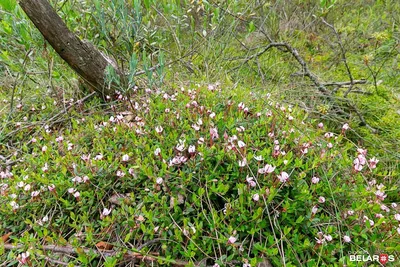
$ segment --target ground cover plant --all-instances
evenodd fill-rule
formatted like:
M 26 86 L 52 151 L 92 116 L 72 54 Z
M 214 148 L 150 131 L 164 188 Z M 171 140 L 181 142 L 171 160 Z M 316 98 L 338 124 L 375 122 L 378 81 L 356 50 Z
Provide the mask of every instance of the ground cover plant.
M 114 93 L 101 98 L 79 79 L 46 43 L 15 2 L 7 1 L 1 4 L 1 70 L 0 187 L 0 262 L 6 266 L 360 266 L 366 262 L 354 260 L 350 255 L 361 255 L 372 265 L 397 266 L 400 259 L 399 143 L 398 64 L 398 5 L 395 1 L 361 4 L 355 1 L 322 1 L 318 4 L 299 0 L 296 7 L 280 1 L 247 3 L 243 1 L 227 2 L 184 1 L 173 3 L 166 1 L 92 1 L 50 1 L 69 27 L 83 39 L 87 39 L 113 59 L 128 77 L 127 86 L 108 68 L 105 79 L 120 86 Z M 358 23 L 366 17 L 375 23 L 368 25 Z M 376 255 L 387 254 L 388 262 L 382 262 Z M 349 10 L 349 14 L 336 18 L 343 10 Z

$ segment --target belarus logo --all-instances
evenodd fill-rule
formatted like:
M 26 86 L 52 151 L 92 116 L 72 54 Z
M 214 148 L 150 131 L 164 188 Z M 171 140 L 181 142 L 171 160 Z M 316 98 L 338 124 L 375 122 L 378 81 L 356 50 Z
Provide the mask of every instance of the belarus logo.
M 384 265 L 389 261 L 389 258 L 388 254 L 380 254 L 379 257 L 379 262 Z

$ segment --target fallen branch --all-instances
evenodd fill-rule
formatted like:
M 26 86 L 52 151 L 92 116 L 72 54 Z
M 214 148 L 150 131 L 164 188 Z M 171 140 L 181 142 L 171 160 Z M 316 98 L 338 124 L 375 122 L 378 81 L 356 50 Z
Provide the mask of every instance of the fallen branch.
M 366 84 L 367 82 L 367 80 L 363 80 L 365 79 L 361 80 L 356 80 L 344 82 L 330 82 L 324 83 L 324 86 L 333 86 L 346 87 L 357 84 Z
M 338 114 L 347 116 L 348 115 L 337 103 L 337 99 L 334 98 L 331 91 L 326 86 L 334 86 L 333 82 L 329 83 L 324 83 L 320 82 L 318 77 L 313 73 L 311 72 L 306 63 L 295 48 L 286 43 L 271 43 L 266 46 L 259 52 L 253 55 L 246 58 L 242 64 L 234 69 L 239 68 L 251 60 L 259 57 L 265 53 L 269 50 L 274 47 L 286 49 L 282 52 L 289 52 L 296 60 L 300 64 L 302 68 L 301 75 L 308 77 L 318 90 L 320 92 L 330 101 L 334 104 Z M 356 81 L 360 84 L 364 83 L 364 80 L 354 80 L 350 71 L 349 75 L 351 82 L 337 82 L 336 86 L 341 85 L 349 85 L 349 89 L 346 91 L 345 96 L 350 92 L 354 85 Z M 362 124 L 369 128 L 372 132 L 376 132 L 377 130 L 370 126 L 366 121 L 363 116 L 358 110 L 354 108 L 354 109 Z M 344 102 L 349 105 L 350 105 L 349 101 L 345 98 Z M 347 67 L 347 62 L 345 62 L 345 63 Z
M 59 253 L 71 255 L 84 254 L 93 254 L 99 257 L 107 257 L 116 256 L 121 251 L 107 250 L 95 250 L 88 248 L 76 248 L 68 246 L 44 245 L 40 248 L 45 251 L 50 251 L 55 253 Z M 188 266 L 189 262 L 178 260 L 172 260 L 163 258 L 156 255 L 143 255 L 143 253 L 131 251 L 127 251 L 124 255 L 124 258 L 128 258 L 132 260 L 136 260 L 152 262 L 156 262 L 160 260 L 168 262 L 176 266 Z M 23 249 L 27 246 L 21 244 L 17 245 L 8 244 L 4 244 L 4 249 L 11 250 L 19 249 Z

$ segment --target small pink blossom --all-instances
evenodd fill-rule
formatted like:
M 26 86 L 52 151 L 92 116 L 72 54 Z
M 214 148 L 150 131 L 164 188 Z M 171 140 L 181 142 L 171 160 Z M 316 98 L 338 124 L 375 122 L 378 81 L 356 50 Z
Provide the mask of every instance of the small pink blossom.
M 320 180 L 320 178 L 313 176 L 315 177 L 312 177 L 311 181 L 313 184 L 317 184 Z
M 254 201 L 258 202 L 259 200 L 259 193 L 258 195 L 257 193 L 253 195 L 252 198 Z
M 376 197 L 380 200 L 384 200 L 387 196 L 384 191 L 379 190 L 375 192 Z
M 351 242 L 351 238 L 349 236 L 345 235 L 343 238 L 344 242 L 349 243 Z
M 289 174 L 285 172 L 281 172 L 281 173 L 282 174 L 278 175 L 278 180 L 279 178 L 280 182 L 284 183 L 288 181 L 289 179 Z
M 42 152 L 46 152 L 48 148 L 46 147 L 48 146 L 43 146 L 42 148 Z
M 353 162 L 353 169 L 358 172 L 362 170 L 363 166 L 360 162 L 359 158 L 356 158 Z
M 395 220 L 400 221 L 400 214 L 398 213 L 394 215 Z
M 192 124 L 192 126 L 191 126 L 195 131 L 199 131 L 200 130 L 200 126 L 196 124 Z
M 333 239 L 331 235 L 323 235 L 324 239 L 328 242 L 332 241 Z
M 374 157 L 367 162 L 369 162 L 369 166 L 371 169 L 375 169 L 377 164 L 379 161 L 379 160 Z
M 107 216 L 111 213 L 112 209 L 110 209 L 104 208 L 100 216 L 100 219 L 102 219 Z
M 84 161 L 89 161 L 90 159 L 90 154 L 86 155 L 85 154 L 81 156 L 81 159 Z
M 385 205 L 383 204 L 380 206 L 381 210 L 388 212 L 390 212 L 390 209 Z
M 41 191 L 35 191 L 31 192 L 31 197 L 34 198 L 38 196 L 39 196 L 40 192 Z
M 219 137 L 218 133 L 218 129 L 216 128 L 210 128 L 210 134 L 212 139 L 218 139 Z
M 20 264 L 27 264 L 29 260 L 30 253 L 27 251 L 23 253 L 18 256 L 17 259 Z
M 317 206 L 313 206 L 312 211 L 311 209 L 312 214 L 314 214 L 315 215 L 318 211 L 318 207 Z
M 55 190 L 55 186 L 56 185 L 52 184 L 48 186 L 48 190 L 51 192 L 53 192 Z
M 236 242 L 237 238 L 233 237 L 235 236 L 230 236 L 228 240 L 228 244 L 232 244 Z
M 328 143 L 327 146 L 328 148 L 332 148 L 333 146 L 333 144 L 332 143 Z
M 124 177 L 125 175 L 125 173 L 123 171 L 119 170 L 118 170 L 116 174 L 118 177 Z
M 242 148 L 246 146 L 246 145 L 243 141 L 239 140 L 238 143 L 239 148 Z
M 273 171 L 277 168 L 269 164 L 266 164 L 264 167 L 265 172 L 269 174 L 273 172 L 275 172 Z
M 261 155 L 257 156 L 254 156 L 254 159 L 258 161 L 262 161 L 263 160 L 263 156 Z
M 342 126 L 342 130 L 345 131 L 349 129 L 349 125 L 350 124 L 346 123 Z
M 101 154 L 99 154 L 95 156 L 95 160 L 102 160 L 103 159 L 103 155 Z
M 68 188 L 67 192 L 68 190 L 68 193 L 72 194 L 77 190 L 74 188 Z
M 323 196 L 320 196 L 318 200 L 319 203 L 325 203 L 326 200 L 325 199 Z
M 125 162 L 129 161 L 129 157 L 130 159 L 129 155 L 126 154 L 122 156 L 122 161 Z
M 156 156 L 159 156 L 161 153 L 161 149 L 160 148 L 156 148 L 154 152 L 155 157 Z
M 73 193 L 73 196 L 78 199 L 80 198 L 80 193 L 81 192 L 77 191 Z
M 195 153 L 195 149 L 196 150 L 194 145 L 190 145 L 188 149 L 188 152 L 192 154 Z
M 162 126 L 159 126 L 155 127 L 155 129 L 158 134 L 162 133 L 163 129 L 163 127 Z
M 255 187 L 256 186 L 256 182 L 254 181 L 254 177 L 247 177 L 246 180 L 248 183 L 250 187 Z
M 55 139 L 56 141 L 56 142 L 60 143 L 64 140 L 63 136 L 60 136 Z
M 156 179 L 156 183 L 160 185 L 162 184 L 164 180 L 162 179 L 164 178 L 159 177 Z
M 318 125 L 319 128 L 323 128 L 324 126 L 324 125 L 321 121 Z
M 246 158 L 243 158 L 243 160 L 239 160 L 238 165 L 239 163 L 239 167 L 245 167 L 247 163 L 247 162 Z
M 45 163 L 44 167 L 42 167 L 42 171 L 45 172 L 47 172 L 49 168 L 48 167 L 48 163 Z

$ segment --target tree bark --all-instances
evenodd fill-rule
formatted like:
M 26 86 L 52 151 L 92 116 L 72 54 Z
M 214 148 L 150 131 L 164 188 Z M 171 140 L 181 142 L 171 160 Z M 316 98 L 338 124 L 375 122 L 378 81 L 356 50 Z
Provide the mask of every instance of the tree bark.
M 108 64 L 115 68 L 116 73 L 122 77 L 120 72 L 115 64 L 92 45 L 91 43 L 82 41 L 73 33 L 72 33 L 47 0 L 20 0 L 19 4 L 30 19 L 48 42 L 68 65 L 84 79 L 92 88 L 103 96 L 112 94 L 113 90 L 105 82 L 105 70 Z

